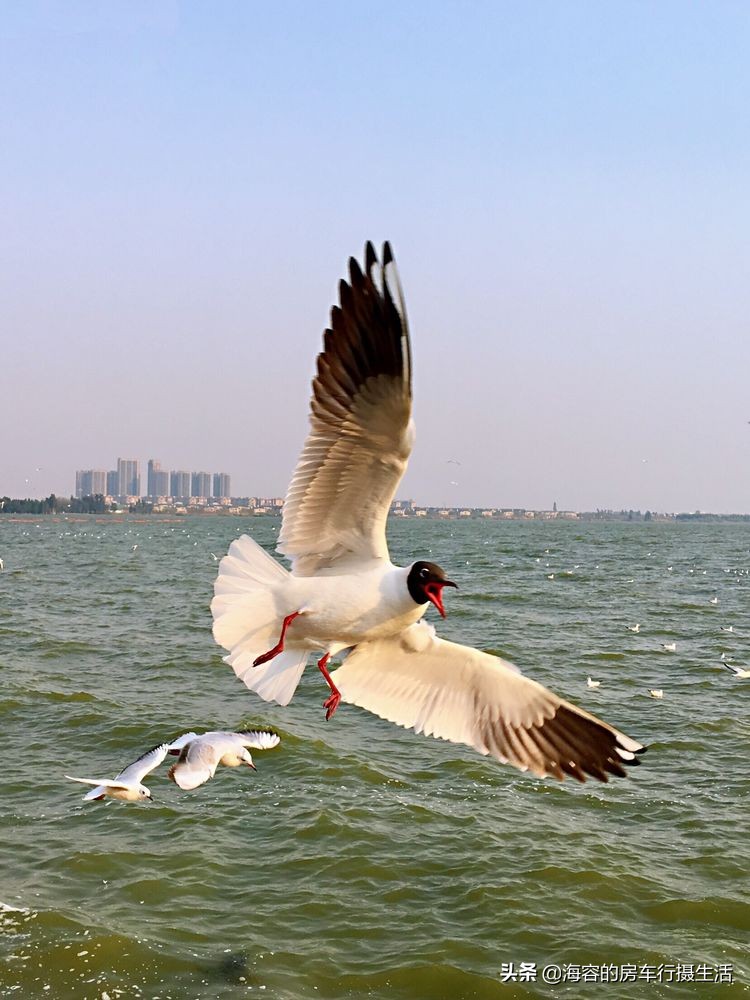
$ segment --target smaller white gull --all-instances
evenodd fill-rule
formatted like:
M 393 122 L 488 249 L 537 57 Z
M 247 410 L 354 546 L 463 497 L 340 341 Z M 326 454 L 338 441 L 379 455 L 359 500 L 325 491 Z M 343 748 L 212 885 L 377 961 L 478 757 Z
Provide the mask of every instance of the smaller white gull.
M 269 729 L 238 732 L 209 731 L 200 735 L 192 732 L 183 735 L 167 746 L 167 753 L 180 756 L 178 760 L 168 771 L 168 777 L 185 791 L 195 789 L 212 778 L 219 764 L 235 768 L 243 763 L 256 770 L 248 747 L 263 750 L 279 745 L 280 737 Z
M 96 786 L 84 796 L 84 800 L 101 800 L 108 797 L 129 801 L 145 800 L 152 801 L 151 791 L 141 783 L 143 778 L 157 767 L 167 757 L 168 745 L 164 743 L 149 750 L 119 773 L 111 780 L 81 778 L 65 775 L 70 780 Z
M 649 695 L 653 698 L 659 700 L 663 699 L 664 695 L 662 689 L 648 689 Z
M 729 633 L 734 633 L 734 627 L 731 625 L 727 627 L 721 627 L 721 631 Z
M 728 670 L 733 673 L 734 676 L 740 679 L 750 679 L 750 669 L 741 667 L 724 661 L 722 665 Z
M 714 597 L 709 600 L 710 605 L 718 605 L 719 601 L 718 597 Z
M 628 630 L 629 630 L 634 633 L 639 633 L 641 627 L 639 623 L 637 623 L 632 626 L 627 626 Z
M 676 642 L 662 644 L 662 649 L 669 652 L 676 652 L 677 648 Z
M 598 688 L 601 682 L 597 680 L 592 679 L 592 677 L 588 675 L 587 680 L 587 688 Z

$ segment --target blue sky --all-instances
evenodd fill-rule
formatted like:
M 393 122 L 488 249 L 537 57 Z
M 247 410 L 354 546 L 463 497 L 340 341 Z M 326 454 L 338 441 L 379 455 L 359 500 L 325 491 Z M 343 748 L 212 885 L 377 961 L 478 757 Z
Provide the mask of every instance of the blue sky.
M 404 285 L 415 359 L 416 449 L 400 494 L 423 502 L 595 508 L 750 511 L 749 299 L 750 9 L 746 4 L 517 2 L 305 3 L 65 3 L 5 2 L 0 37 L 1 196 L 0 313 L 5 420 L 0 431 L 0 494 L 69 493 L 76 468 L 113 467 L 116 457 L 160 458 L 166 467 L 229 471 L 235 493 L 283 494 L 306 432 L 309 384 L 327 315 L 349 254 L 361 254 L 365 239 L 392 240 Z

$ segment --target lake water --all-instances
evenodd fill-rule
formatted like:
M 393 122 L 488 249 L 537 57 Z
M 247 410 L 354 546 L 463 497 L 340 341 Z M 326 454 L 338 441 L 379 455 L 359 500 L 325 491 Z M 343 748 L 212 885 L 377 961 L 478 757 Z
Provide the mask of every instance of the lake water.
M 211 638 L 209 605 L 218 557 L 243 530 L 271 548 L 279 521 L 228 518 L 20 519 L 0 518 L 0 668 L 0 730 L 4 755 L 0 840 L 3 874 L 0 921 L 0 995 L 27 997 L 270 998 L 435 998 L 739 996 L 748 992 L 750 924 L 748 826 L 750 681 L 737 680 L 719 664 L 722 650 L 745 664 L 750 657 L 750 525 L 407 521 L 389 525 L 393 559 L 433 558 L 462 588 L 447 594 L 448 619 L 438 627 L 444 636 L 502 654 L 531 676 L 650 746 L 641 766 L 607 784 L 542 781 L 457 746 L 416 736 L 345 704 L 327 724 L 321 705 L 328 688 L 312 666 L 288 709 L 263 703 L 234 677 Z M 63 774 L 110 777 L 147 748 L 184 731 L 271 724 L 283 737 L 279 749 L 254 755 L 259 771 L 222 769 L 208 785 L 186 794 L 166 779 L 166 766 L 149 776 L 155 804 L 83 803 L 84 786 L 65 781 Z M 637 966 L 637 981 L 590 983 L 589 968 Z M 542 982 L 542 968 L 558 966 L 568 978 L 558 984 Z M 663 688 L 664 700 L 650 699 L 647 688 Z

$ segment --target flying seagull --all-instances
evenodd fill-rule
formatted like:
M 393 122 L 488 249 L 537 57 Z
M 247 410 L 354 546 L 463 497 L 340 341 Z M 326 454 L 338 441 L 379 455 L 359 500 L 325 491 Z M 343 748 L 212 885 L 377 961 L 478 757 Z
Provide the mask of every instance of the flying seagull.
M 190 790 L 196 788 L 212 778 L 219 764 L 235 768 L 243 763 L 256 770 L 248 747 L 264 750 L 273 748 L 279 744 L 281 738 L 273 731 L 256 730 L 239 732 L 210 731 L 200 735 L 190 731 L 167 746 L 167 753 L 180 756 L 178 760 L 168 771 L 168 777 L 184 790 Z
M 96 786 L 84 796 L 84 800 L 101 800 L 108 797 L 129 801 L 143 800 L 152 801 L 151 791 L 141 783 L 143 778 L 157 767 L 167 757 L 168 745 L 164 743 L 149 750 L 119 773 L 112 780 L 80 778 L 64 775 L 70 780 Z
M 246 535 L 234 541 L 220 564 L 212 606 L 215 640 L 229 652 L 225 659 L 248 688 L 266 700 L 285 705 L 291 700 L 311 652 L 331 691 L 324 705 L 329 720 L 342 699 L 418 732 L 465 744 L 536 774 L 608 780 L 608 774 L 625 775 L 624 763 L 637 763 L 644 746 L 528 679 L 500 658 L 438 638 L 421 620 L 431 602 L 444 619 L 443 589 L 457 586 L 439 564 L 421 558 L 404 567 L 391 563 L 384 531 L 389 508 L 406 467 L 413 443 L 411 352 L 403 298 L 390 245 L 385 243 L 380 261 L 371 243 L 366 244 L 363 269 L 354 258 L 349 261 L 349 280 L 339 283 L 339 305 L 333 307 L 313 383 L 310 430 L 287 493 L 277 551 L 292 561 L 290 573 Z M 327 670 L 330 657 L 352 650 L 333 676 Z
M 734 676 L 740 679 L 746 679 L 750 678 L 750 669 L 741 667 L 737 665 L 728 663 L 725 660 L 722 664 L 726 669 L 733 673 Z

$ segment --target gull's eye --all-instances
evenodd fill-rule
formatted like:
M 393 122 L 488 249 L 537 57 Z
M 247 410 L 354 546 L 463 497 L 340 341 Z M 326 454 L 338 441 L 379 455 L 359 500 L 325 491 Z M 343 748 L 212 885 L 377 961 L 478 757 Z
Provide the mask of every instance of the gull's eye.
M 420 576 L 423 578 L 427 578 L 429 575 L 429 571 L 427 567 L 423 567 L 420 572 Z

